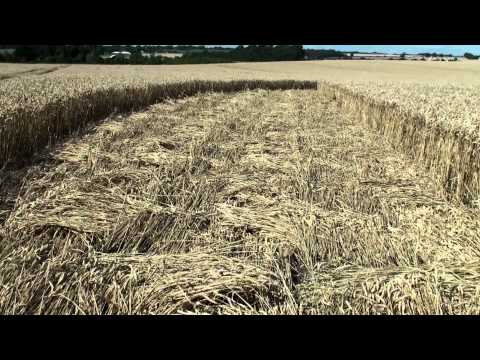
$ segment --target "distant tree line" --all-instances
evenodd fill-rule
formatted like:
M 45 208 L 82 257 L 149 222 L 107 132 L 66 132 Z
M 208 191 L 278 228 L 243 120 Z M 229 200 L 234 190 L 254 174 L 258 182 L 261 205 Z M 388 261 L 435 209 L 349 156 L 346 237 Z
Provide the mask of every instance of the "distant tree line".
M 454 56 L 451 54 L 447 54 L 437 53 L 435 52 L 431 53 L 425 52 L 427 53 L 419 53 L 419 55 L 426 57 L 438 57 L 442 58 L 443 57 L 447 57 L 451 58 Z
M 466 59 L 473 60 L 478 60 L 480 57 L 467 52 L 467 53 L 464 54 L 464 56 Z
M 96 45 L 15 45 L 5 46 L 4 44 L 0 50 L 0 61 L 6 62 L 61 63 L 95 63 L 98 55 Z M 5 49 L 11 49 L 15 49 L 13 53 L 6 52 Z
M 199 52 L 208 48 L 203 45 L 97 45 L 98 53 L 109 53 L 119 51 L 127 51 L 132 53 L 137 52 L 148 52 L 146 53 L 161 52 L 179 53 L 190 52 Z M 209 48 L 207 49 L 214 50 L 218 49 L 218 47 Z M 228 50 L 230 49 L 221 48 L 224 50 Z
M 102 45 L 98 46 L 92 45 L 12 45 L 1 47 L 14 49 L 14 53 L 2 52 L 0 47 L 0 61 L 9 62 L 54 63 L 84 63 L 127 64 L 195 64 L 229 62 L 272 61 L 285 61 L 304 60 L 305 52 L 302 45 L 259 45 L 239 46 L 235 48 L 223 48 L 219 47 L 209 48 L 204 46 L 182 45 L 175 46 L 169 45 L 164 46 L 146 45 L 137 46 L 131 45 Z M 133 55 L 128 59 L 120 57 L 113 59 L 104 58 L 100 55 L 109 54 L 116 51 L 128 51 Z M 181 53 L 182 57 L 168 58 L 153 55 L 160 52 Z M 152 56 L 144 56 L 145 52 Z
M 309 61 L 310 60 L 319 60 L 333 58 L 348 58 L 352 57 L 342 52 L 331 49 L 319 49 L 313 50 L 307 49 L 306 51 L 305 49 L 305 54 Z
M 432 52 L 434 53 L 422 53 L 418 54 L 421 55 L 425 57 L 434 57 L 441 58 L 445 57 L 454 58 L 456 59 L 457 58 L 450 54 L 446 54 L 438 53 Z M 479 56 L 474 55 L 468 52 L 467 51 L 464 55 L 464 58 L 471 60 L 474 60 L 479 59 Z

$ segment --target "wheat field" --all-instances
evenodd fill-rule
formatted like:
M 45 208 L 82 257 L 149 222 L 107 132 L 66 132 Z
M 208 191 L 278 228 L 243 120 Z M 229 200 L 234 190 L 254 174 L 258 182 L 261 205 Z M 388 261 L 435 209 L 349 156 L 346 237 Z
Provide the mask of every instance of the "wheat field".
M 480 193 L 476 123 L 478 119 L 478 75 L 480 64 L 379 61 L 309 62 L 158 66 L 65 66 L 46 73 L 5 79 L 0 82 L 0 126 L 0 313 L 5 314 L 379 314 L 480 314 L 480 238 L 478 197 Z
M 4 63 L 0 63 L 0 80 L 8 79 L 18 77 L 30 75 L 42 75 L 62 69 L 68 66 L 68 65 L 39 64 L 18 64 Z
M 479 71 L 480 62 L 476 61 L 441 62 L 417 61 L 395 61 L 373 60 L 369 61 L 355 60 L 341 61 L 331 60 L 315 61 L 276 62 L 187 65 L 73 65 L 49 74 L 49 76 L 106 75 L 113 77 L 121 77 L 128 73 L 142 78 L 173 81 L 194 79 L 213 80 L 256 79 L 274 80 L 283 79 L 332 81 L 336 83 L 361 82 L 367 81 L 436 84 L 480 85 Z

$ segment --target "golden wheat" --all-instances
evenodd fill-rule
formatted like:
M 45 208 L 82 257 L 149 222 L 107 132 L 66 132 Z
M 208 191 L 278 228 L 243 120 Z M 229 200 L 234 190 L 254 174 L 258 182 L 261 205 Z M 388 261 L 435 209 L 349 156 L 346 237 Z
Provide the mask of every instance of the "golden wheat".
M 21 76 L 36 75 L 41 75 L 45 74 L 67 67 L 68 65 L 39 64 L 20 64 L 0 63 L 0 80 L 2 80 Z
M 60 81 L 45 78 L 27 78 L 7 80 L 0 84 L 0 167 L 9 161 L 28 157 L 47 146 L 56 143 L 67 135 L 80 130 L 90 123 L 101 119 L 114 112 L 135 111 L 159 101 L 194 95 L 198 93 L 217 91 L 228 92 L 259 88 L 269 89 L 316 88 L 316 82 L 280 81 L 232 81 L 228 82 L 194 81 L 171 83 L 161 83 L 131 79 L 116 79 L 97 77 L 78 77 L 64 78 Z
M 41 75 L 4 80 L 0 84 L 0 164 L 35 153 L 98 120 L 109 117 L 83 136 L 71 138 L 39 163 L 26 168 L 4 167 L 0 172 L 0 314 L 476 314 L 480 313 L 479 265 L 480 247 L 480 214 L 476 202 L 480 194 L 478 136 L 477 64 L 439 64 L 382 62 L 301 62 L 257 64 L 224 64 L 184 66 L 72 66 Z M 286 89 L 318 88 L 315 82 L 273 81 L 287 78 L 321 80 L 320 91 L 296 91 Z M 132 115 L 120 114 L 158 103 Z M 258 89 L 234 94 L 230 91 Z
M 207 94 L 160 103 L 141 113 L 112 117 L 81 139 L 72 139 L 54 153 L 49 162 L 31 168 L 23 179 L 24 186 L 9 195 L 13 199 L 0 232 L 0 313 L 19 314 L 343 314 L 451 314 L 480 313 L 477 258 L 480 254 L 479 210 L 448 202 L 442 191 L 421 169 L 392 147 L 382 134 L 369 130 L 353 113 L 340 112 L 327 91 L 270 91 L 258 90 L 233 94 Z
M 415 94 L 414 90 L 403 92 L 394 87 L 392 91 L 385 89 L 382 85 L 366 87 L 356 86 L 352 89 L 348 87 L 324 83 L 322 87 L 323 91 L 338 101 L 344 108 L 353 112 L 358 120 L 365 123 L 378 131 L 388 138 L 395 147 L 401 149 L 428 169 L 431 174 L 451 197 L 477 207 L 480 196 L 480 170 L 478 165 L 480 160 L 479 138 L 476 121 L 478 117 L 475 97 L 458 97 L 456 92 L 448 93 L 448 89 L 462 91 L 454 87 L 438 90 L 441 94 L 449 93 L 453 96 L 443 98 L 447 105 L 437 106 L 442 117 L 433 115 L 429 110 L 431 106 L 428 101 L 420 101 L 421 98 L 431 100 L 421 90 L 415 95 L 411 95 L 412 101 L 408 100 L 408 94 Z M 416 84 L 412 89 L 426 89 L 428 96 L 435 94 L 434 90 L 427 87 L 420 87 Z M 462 93 L 466 96 L 472 91 L 471 95 L 476 95 L 475 91 L 465 88 Z M 458 108 L 463 109 L 456 114 Z

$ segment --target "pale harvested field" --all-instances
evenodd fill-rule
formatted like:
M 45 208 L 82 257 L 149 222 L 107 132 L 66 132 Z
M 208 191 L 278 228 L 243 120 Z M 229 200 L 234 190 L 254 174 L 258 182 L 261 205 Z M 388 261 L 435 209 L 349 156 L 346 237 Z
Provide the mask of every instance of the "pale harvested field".
M 169 80 L 199 79 L 216 80 L 223 80 L 244 78 L 273 80 L 277 79 L 322 80 L 337 82 L 387 81 L 434 84 L 480 85 L 480 61 L 438 62 L 403 61 L 330 61 L 321 61 L 249 63 L 185 65 L 129 66 L 127 72 L 132 72 L 137 76 L 150 79 Z M 126 70 L 126 66 L 75 65 L 60 71 L 56 75 L 80 75 L 99 74 L 115 76 L 124 76 Z
M 47 76 L 79 76 L 98 75 L 116 77 L 134 76 L 151 80 L 183 80 L 190 79 L 223 80 L 244 78 L 249 79 L 265 79 L 272 80 L 279 79 L 322 80 L 338 83 L 373 81 L 384 81 L 408 83 L 469 85 L 480 85 L 480 61 L 439 62 L 405 61 L 344 61 L 327 60 L 321 61 L 246 63 L 218 64 L 184 65 L 70 65 Z M 0 63 L 0 75 L 12 73 L 39 68 L 55 67 L 59 65 L 44 65 L 16 64 Z
M 478 211 L 448 202 L 439 187 L 420 168 L 390 146 L 387 140 L 357 121 L 354 115 L 340 110 L 335 101 L 319 91 L 257 91 L 234 94 L 208 94 L 153 106 L 148 111 L 110 119 L 85 138 L 71 141 L 57 151 L 47 164 L 32 168 L 1 231 L 0 313 L 149 314 L 205 313 L 235 314 L 480 314 L 480 219 Z

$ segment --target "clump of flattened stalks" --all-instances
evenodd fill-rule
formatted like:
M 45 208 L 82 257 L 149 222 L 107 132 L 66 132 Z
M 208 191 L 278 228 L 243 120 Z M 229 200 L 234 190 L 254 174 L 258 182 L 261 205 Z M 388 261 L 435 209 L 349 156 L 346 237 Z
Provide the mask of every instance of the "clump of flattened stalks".
M 234 307 L 238 306 L 252 309 L 256 301 L 261 306 L 267 297 L 278 292 L 280 285 L 274 274 L 243 260 L 216 255 L 196 252 L 185 254 L 153 255 L 137 255 L 105 254 L 90 252 L 82 253 L 73 249 L 57 256 L 51 256 L 47 245 L 35 249 L 29 248 L 18 249 L 2 260 L 2 273 L 0 295 L 0 312 L 6 314 L 172 314 L 189 311 L 215 313 L 218 306 Z
M 399 315 L 420 314 L 479 314 L 480 294 L 480 262 L 471 263 L 443 264 L 433 264 L 422 267 L 396 267 L 377 269 L 345 265 L 332 270 L 327 269 L 319 271 L 312 279 L 302 284 L 298 290 L 300 300 L 304 305 L 308 313 L 335 314 L 394 314 Z
M 95 245 L 96 249 L 102 251 L 132 251 L 143 252 L 148 250 L 153 246 L 157 250 L 169 251 L 175 249 L 179 250 L 193 246 L 195 242 L 195 230 L 206 226 L 211 216 L 207 210 L 215 193 L 215 187 L 222 185 L 217 183 L 193 182 L 184 176 L 168 178 L 169 173 L 163 173 L 163 177 L 149 182 L 149 177 L 143 177 L 143 184 L 130 177 L 130 173 L 120 170 L 108 173 L 110 182 L 116 176 L 125 176 L 126 185 L 122 186 L 98 183 L 80 178 L 61 182 L 47 191 L 43 189 L 50 176 L 34 181 L 21 201 L 17 201 L 15 209 L 5 223 L 4 230 L 12 237 L 19 237 L 18 243 L 26 239 L 36 240 L 60 229 L 77 235 L 86 234 Z M 145 185 L 150 186 L 151 193 L 144 193 Z M 105 181 L 101 176 L 98 181 Z
M 99 257 L 99 263 L 108 265 L 118 263 L 123 268 L 128 265 L 129 270 L 118 274 L 118 282 L 126 284 L 133 276 L 145 282 L 138 288 L 134 302 L 141 304 L 139 309 L 134 310 L 133 313 L 142 312 L 169 314 L 176 313 L 181 310 L 204 309 L 221 305 L 232 305 L 236 303 L 243 305 L 255 303 L 255 298 L 263 294 L 274 293 L 279 284 L 273 274 L 239 259 L 209 254 L 197 253 L 176 255 L 124 256 L 105 254 Z M 122 296 L 121 287 L 112 287 L 106 295 L 114 299 L 118 296 Z

